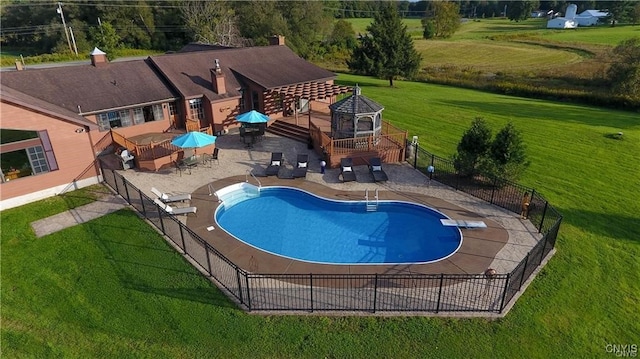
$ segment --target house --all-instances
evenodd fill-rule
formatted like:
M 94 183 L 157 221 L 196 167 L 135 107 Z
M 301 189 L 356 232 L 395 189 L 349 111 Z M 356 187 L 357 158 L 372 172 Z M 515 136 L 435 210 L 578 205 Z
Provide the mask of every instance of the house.
M 110 152 L 122 144 L 121 140 L 148 133 L 164 133 L 174 130 L 204 130 L 221 135 L 238 126 L 235 115 L 254 109 L 269 115 L 274 120 L 292 112 L 303 112 L 312 107 L 316 109 L 328 108 L 337 94 L 348 92 L 347 88 L 332 85 L 336 75 L 300 58 L 286 46 L 282 36 L 273 36 L 271 46 L 235 48 L 192 46 L 182 52 L 148 57 L 142 60 L 109 62 L 105 53 L 96 48 L 91 53 L 91 64 L 4 72 L 0 78 L 0 95 L 2 179 L 0 186 L 0 210 L 17 206 L 54 195 L 70 188 L 80 188 L 100 181 L 100 170 L 96 163 L 99 155 Z M 154 159 L 145 168 L 156 169 L 165 162 Z M 137 165 L 145 167 L 142 154 L 134 152 Z

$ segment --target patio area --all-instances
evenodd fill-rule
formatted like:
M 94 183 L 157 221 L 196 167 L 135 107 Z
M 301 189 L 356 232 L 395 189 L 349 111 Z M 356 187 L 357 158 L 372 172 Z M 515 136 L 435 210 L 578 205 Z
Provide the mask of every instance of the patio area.
M 273 273 L 448 273 L 482 274 L 487 268 L 493 268 L 499 273 L 508 273 L 522 260 L 541 236 L 530 222 L 519 218 L 518 214 L 512 213 L 440 184 L 427 178 L 406 163 L 385 164 L 384 168 L 390 179 L 385 183 L 375 183 L 366 166 L 355 166 L 358 181 L 342 183 L 339 178 L 339 169 L 327 169 L 324 174 L 320 173 L 320 160 L 314 151 L 307 149 L 306 144 L 267 133 L 263 139 L 248 149 L 237 134 L 219 136 L 215 144 L 219 151 L 219 161 L 201 165 L 188 172 L 177 173 L 175 169 L 162 169 L 157 172 L 131 170 L 119 172 L 131 183 L 153 198 L 151 187 L 155 187 L 164 192 L 193 194 L 189 205 L 198 207 L 198 216 L 181 216 L 185 224 L 239 266 L 250 272 Z M 485 229 L 461 229 L 464 237 L 463 245 L 456 254 L 444 260 L 432 264 L 387 266 L 381 265 L 361 265 L 357 266 L 321 265 L 289 260 L 263 252 L 234 239 L 216 225 L 213 216 L 218 203 L 216 196 L 209 196 L 209 186 L 215 191 L 227 185 L 247 180 L 253 184 L 291 186 L 301 188 L 328 198 L 363 200 L 365 190 L 373 191 L 380 190 L 380 199 L 397 199 L 425 204 L 441 211 L 455 219 L 483 220 L 489 227 Z M 297 154 L 309 154 L 309 169 L 305 179 L 279 179 L 275 177 L 262 177 L 272 152 L 283 152 L 286 166 L 281 173 L 286 177 L 293 167 Z M 208 231 L 209 226 L 214 226 L 216 230 Z

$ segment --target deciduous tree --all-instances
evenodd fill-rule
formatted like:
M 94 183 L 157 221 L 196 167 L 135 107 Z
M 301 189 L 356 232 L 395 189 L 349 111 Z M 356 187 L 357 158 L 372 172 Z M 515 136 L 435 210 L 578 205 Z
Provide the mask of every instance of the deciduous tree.
M 413 42 L 407 31 L 407 26 L 401 20 L 393 3 L 386 3 L 380 12 L 376 13 L 373 21 L 367 28 L 368 34 L 359 36 L 359 45 L 354 50 L 351 60 L 347 62 L 350 69 L 356 72 L 388 79 L 390 86 L 393 86 L 393 80 L 399 76 L 410 77 L 416 73 L 420 64 L 421 58 L 420 54 L 415 50 Z
M 460 6 L 456 3 L 448 1 L 437 1 L 430 3 L 430 12 L 431 16 L 423 18 L 421 22 L 424 30 L 423 35 L 424 39 L 439 38 L 447 38 L 452 36 L 461 26 Z
M 618 94 L 637 98 L 640 97 L 640 37 L 636 37 L 622 42 L 613 49 L 613 61 L 608 71 L 608 77 L 613 91 Z
M 508 19 L 514 21 L 518 21 L 525 20 L 531 17 L 531 12 L 539 6 L 539 1 L 522 0 L 524 1 L 510 1 L 507 5 L 507 15 Z

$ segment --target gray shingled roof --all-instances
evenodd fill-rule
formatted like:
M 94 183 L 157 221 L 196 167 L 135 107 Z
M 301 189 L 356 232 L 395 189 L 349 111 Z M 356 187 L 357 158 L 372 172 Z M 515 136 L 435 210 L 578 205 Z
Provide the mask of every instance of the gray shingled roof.
M 3 72 L 0 79 L 2 86 L 6 86 L 41 100 L 51 103 L 75 113 L 81 112 L 86 114 L 103 110 L 131 106 L 137 104 L 157 102 L 164 100 L 177 98 L 176 94 L 171 88 L 156 72 L 146 60 L 133 60 L 135 61 L 114 62 L 98 67 L 89 65 L 70 66 L 7 72 Z
M 335 74 L 312 64 L 299 57 L 286 46 L 266 46 L 262 47 L 233 48 L 170 54 L 149 57 L 144 60 L 138 60 L 108 63 L 97 67 L 90 65 L 69 66 L 6 72 L 0 76 L 0 84 L 75 113 L 85 114 L 149 103 L 156 103 L 181 97 L 192 98 L 204 95 L 213 100 L 239 96 L 239 90 L 242 82 L 251 81 L 266 89 L 311 81 L 323 82 L 335 78 Z M 227 93 L 220 95 L 213 92 L 210 69 L 214 67 L 214 59 L 219 59 L 222 71 L 225 76 Z
M 361 114 L 376 113 L 384 109 L 384 107 L 376 102 L 370 99 L 365 96 L 360 94 L 360 90 L 357 88 L 353 91 L 353 95 L 350 96 L 330 105 L 329 107 L 332 112 L 348 113 L 353 114 Z
M 203 95 L 212 100 L 235 96 L 239 96 L 242 81 L 249 80 L 266 89 L 311 81 L 324 81 L 336 78 L 335 74 L 310 63 L 299 57 L 286 46 L 263 46 L 257 47 L 236 48 L 169 54 L 151 57 L 152 61 L 158 68 L 185 98 L 198 97 Z M 214 59 L 219 59 L 220 66 L 226 81 L 226 95 L 218 95 L 212 90 L 210 69 L 214 68 Z
M 97 129 L 97 125 L 76 113 L 60 107 L 48 102 L 44 101 L 38 99 L 6 86 L 2 86 L 0 89 L 0 98 L 3 102 L 10 103 L 17 106 L 29 109 L 36 112 L 56 117 L 68 122 L 76 124 L 80 126 L 86 126 L 92 129 Z

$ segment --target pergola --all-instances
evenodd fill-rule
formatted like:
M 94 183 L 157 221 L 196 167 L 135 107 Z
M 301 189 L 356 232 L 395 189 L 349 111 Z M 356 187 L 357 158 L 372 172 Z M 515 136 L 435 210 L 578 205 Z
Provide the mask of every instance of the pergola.
M 310 101 L 328 98 L 341 94 L 347 93 L 352 91 L 352 87 L 331 84 L 323 82 L 306 82 L 302 83 L 276 87 L 268 89 L 267 91 L 278 94 L 289 100 L 293 99 L 297 102 L 300 99 L 305 99 Z M 297 125 L 298 115 L 296 106 L 294 106 L 294 113 Z M 309 108 L 309 124 L 311 121 L 311 108 Z

